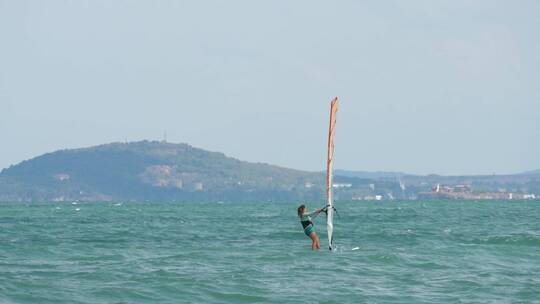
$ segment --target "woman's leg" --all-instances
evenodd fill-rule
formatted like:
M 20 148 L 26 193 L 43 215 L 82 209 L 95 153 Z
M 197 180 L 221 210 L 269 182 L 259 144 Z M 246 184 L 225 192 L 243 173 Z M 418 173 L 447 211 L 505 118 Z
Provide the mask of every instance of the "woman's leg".
M 310 235 L 310 237 L 312 241 L 312 250 L 315 250 L 320 249 L 320 248 L 319 240 L 317 234 L 314 232 L 313 231 Z

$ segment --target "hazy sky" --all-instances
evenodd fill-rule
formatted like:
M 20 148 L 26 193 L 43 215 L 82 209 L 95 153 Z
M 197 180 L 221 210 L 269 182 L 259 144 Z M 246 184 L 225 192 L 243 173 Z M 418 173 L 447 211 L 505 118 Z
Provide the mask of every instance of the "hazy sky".
M 42 1 L 0 0 L 0 168 L 58 149 L 80 147 L 125 140 L 161 139 L 166 130 L 169 142 L 186 142 L 197 147 L 225 153 L 243 160 L 266 162 L 300 169 L 323 170 L 325 166 L 325 146 L 330 100 L 334 95 L 341 98 L 336 137 L 336 167 L 357 170 L 396 170 L 414 173 L 462 174 L 483 173 L 510 173 L 540 168 L 540 1 L 271 1 L 94 1 Z

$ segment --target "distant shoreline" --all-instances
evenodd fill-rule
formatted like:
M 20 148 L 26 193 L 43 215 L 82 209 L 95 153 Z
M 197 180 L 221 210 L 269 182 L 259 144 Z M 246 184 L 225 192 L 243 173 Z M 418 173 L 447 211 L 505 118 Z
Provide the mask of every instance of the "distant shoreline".
M 162 141 L 141 141 L 128 143 L 114 143 L 79 149 L 61 150 L 39 156 L 0 171 L 0 201 L 157 201 L 264 201 L 275 202 L 304 200 L 309 201 L 323 201 L 325 194 L 324 172 L 311 172 L 280 167 L 264 163 L 251 163 L 229 157 L 222 153 L 208 151 L 185 144 L 175 144 Z M 336 170 L 333 185 L 335 199 L 344 201 L 444 199 L 478 200 L 501 199 L 538 199 L 540 195 L 540 170 L 511 175 L 449 176 L 431 175 L 421 176 L 395 172 L 371 172 Z

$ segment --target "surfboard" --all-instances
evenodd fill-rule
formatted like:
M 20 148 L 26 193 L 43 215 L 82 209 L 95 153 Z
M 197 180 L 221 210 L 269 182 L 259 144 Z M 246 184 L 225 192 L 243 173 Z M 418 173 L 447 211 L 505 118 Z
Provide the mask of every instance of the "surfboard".
M 333 232 L 334 228 L 333 223 L 334 207 L 332 194 L 333 182 L 333 172 L 334 150 L 334 143 L 336 120 L 336 116 L 339 104 L 337 96 L 331 101 L 330 116 L 329 131 L 328 135 L 327 160 L 326 192 L 327 200 L 327 226 L 328 238 L 329 250 L 333 250 Z

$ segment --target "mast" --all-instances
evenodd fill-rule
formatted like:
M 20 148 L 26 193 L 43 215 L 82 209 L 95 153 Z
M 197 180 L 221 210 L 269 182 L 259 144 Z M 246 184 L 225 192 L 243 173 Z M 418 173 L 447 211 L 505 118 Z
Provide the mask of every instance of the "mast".
M 333 237 L 333 215 L 334 211 L 333 206 L 332 187 L 333 185 L 333 170 L 334 148 L 334 141 L 336 120 L 336 116 L 339 104 L 337 96 L 331 101 L 330 118 L 328 140 L 327 170 L 326 186 L 327 202 L 327 226 L 328 234 L 329 250 L 333 249 L 332 245 Z

